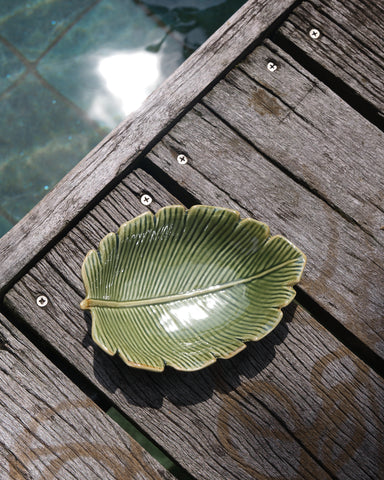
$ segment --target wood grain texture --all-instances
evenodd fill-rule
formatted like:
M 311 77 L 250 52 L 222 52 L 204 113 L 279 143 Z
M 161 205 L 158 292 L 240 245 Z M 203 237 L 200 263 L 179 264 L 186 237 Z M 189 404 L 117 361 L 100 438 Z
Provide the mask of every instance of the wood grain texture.
M 274 234 L 283 234 L 307 255 L 308 260 L 300 286 L 314 299 L 381 356 L 384 356 L 384 335 L 382 324 L 384 301 L 381 288 L 384 278 L 383 268 L 376 260 L 380 257 L 382 249 L 373 238 L 356 225 L 347 221 L 326 203 L 277 168 L 251 145 L 236 134 L 203 105 L 198 105 L 181 120 L 148 155 L 152 161 L 204 203 L 217 203 L 221 206 L 242 207 L 253 217 L 270 225 Z M 176 166 L 175 157 L 182 151 L 189 159 L 189 164 Z M 245 111 L 243 121 L 247 122 L 257 130 L 258 116 L 252 121 Z M 271 138 L 270 144 L 275 143 L 275 132 L 266 130 L 263 135 Z M 229 104 L 217 93 L 217 105 L 221 99 L 224 106 Z M 232 199 L 230 205 L 223 201 L 226 194 Z
M 52 345 L 118 405 L 197 478 L 251 480 L 255 479 L 344 478 L 352 479 L 379 478 L 384 467 L 380 452 L 383 439 L 383 381 L 317 323 L 300 306 L 292 305 L 285 311 L 284 320 L 272 333 L 259 342 L 249 344 L 247 348 L 231 360 L 221 361 L 199 372 L 183 373 L 168 369 L 162 374 L 131 369 L 116 357 L 110 357 L 94 345 L 90 337 L 90 317 L 78 307 L 84 295 L 80 272 L 82 262 L 87 250 L 96 246 L 104 235 L 144 209 L 139 200 L 143 188 L 154 193 L 153 211 L 165 205 L 179 202 L 143 172 L 139 170 L 132 173 L 16 284 L 6 296 L 6 307 L 25 319 Z M 214 203 L 236 204 L 226 194 L 211 185 L 210 194 Z M 49 297 L 49 304 L 43 309 L 36 306 L 35 299 L 41 292 Z
M 153 459 L 115 423 L 110 419 L 54 366 L 0 314 L 0 479 L 66 479 L 77 480 L 81 478 L 104 479 L 169 479 L 174 478 Z
M 293 4 L 295 0 L 250 0 L 204 44 L 157 90 L 150 96 L 142 107 L 114 130 L 81 161 L 34 209 L 0 240 L 0 262 L 2 266 L 2 274 L 0 280 L 0 293 L 4 290 L 48 243 L 53 241 L 101 192 L 123 172 L 127 170 L 137 158 L 153 144 L 159 136 L 185 112 L 208 87 L 214 83 L 224 70 L 230 67 L 247 48 L 251 45 Z
M 380 112 L 384 113 L 383 86 L 384 64 L 384 38 L 382 34 L 382 28 L 384 20 L 384 5 L 382 1 L 356 0 L 313 0 L 302 2 L 283 24 L 279 31 L 286 38 L 292 42 L 308 55 L 354 90 L 356 94 L 366 99 Z M 309 32 L 314 27 L 322 33 L 318 39 L 310 39 Z
M 204 103 L 245 137 L 262 153 L 340 212 L 351 222 L 355 222 L 384 247 L 384 232 L 380 229 L 384 221 L 384 199 L 382 188 L 384 181 L 384 172 L 381 161 L 384 150 L 384 133 L 370 123 L 270 41 L 264 46 L 259 47 L 251 54 L 203 99 Z M 279 67 L 272 73 L 265 67 L 270 60 Z

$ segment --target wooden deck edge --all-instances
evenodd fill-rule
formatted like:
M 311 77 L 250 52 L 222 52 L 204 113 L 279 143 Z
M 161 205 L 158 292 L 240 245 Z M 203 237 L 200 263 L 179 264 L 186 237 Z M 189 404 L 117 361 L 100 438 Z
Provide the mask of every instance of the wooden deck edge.
M 177 120 L 200 99 L 203 94 L 247 52 L 256 45 L 259 40 L 299 2 L 292 0 L 250 0 L 237 12 L 193 54 L 149 97 L 141 108 L 125 120 L 106 137 L 75 167 L 58 183 L 56 187 L 0 240 L 0 261 L 1 267 L 0 296 L 23 274 L 44 251 L 66 231 L 86 208 L 90 206 L 96 197 L 100 196 L 115 179 L 121 177 L 141 155 L 146 153 Z

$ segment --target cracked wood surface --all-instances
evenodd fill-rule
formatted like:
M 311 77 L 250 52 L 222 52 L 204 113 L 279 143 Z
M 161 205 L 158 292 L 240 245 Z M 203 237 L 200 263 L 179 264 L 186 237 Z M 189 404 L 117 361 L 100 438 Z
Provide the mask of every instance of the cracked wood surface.
M 226 76 L 225 80 L 204 97 L 202 102 L 243 136 L 264 155 L 297 181 L 305 186 L 336 210 L 349 222 L 359 226 L 382 246 L 384 245 L 384 234 L 382 230 L 384 207 L 382 189 L 384 182 L 384 173 L 380 160 L 384 151 L 384 133 L 366 120 L 328 88 L 274 44 L 268 40 L 265 45 L 259 47 Z M 279 68 L 271 73 L 265 67 L 270 58 Z
M 308 255 L 308 263 L 300 288 L 377 354 L 383 357 L 382 290 L 383 205 L 380 189 L 384 179 L 379 160 L 383 151 L 383 133 L 268 39 L 208 92 L 204 94 L 252 43 L 294 2 L 259 1 L 251 1 L 149 99 L 145 106 L 108 136 L 74 171 L 0 243 L 0 257 L 3 273 L 0 288 L 4 293 L 22 270 L 25 275 L 5 294 L 5 311 L 25 322 L 177 460 L 197 479 L 315 478 L 367 479 L 384 477 L 383 442 L 384 385 L 383 380 L 295 302 L 285 309 L 283 321 L 271 334 L 228 361 L 222 361 L 200 372 L 182 373 L 167 369 L 164 374 L 138 371 L 125 366 L 118 358 L 108 356 L 92 343 L 90 316 L 78 307 L 84 295 L 80 269 L 87 250 L 96 247 L 103 236 L 147 209 L 139 202 L 142 192 L 153 196 L 152 210 L 195 197 L 198 202 L 229 207 L 270 224 L 273 232 L 285 235 Z M 346 9 L 339 0 L 303 2 L 288 18 L 278 34 L 308 53 L 379 110 L 383 104 L 376 88 L 381 77 L 380 38 L 375 38 L 381 3 L 363 11 L 356 0 L 348 0 Z M 315 18 L 322 34 L 314 48 L 305 30 Z M 49 243 L 53 246 L 32 268 L 25 268 Z M 24 382 L 18 390 L 29 399 L 35 390 Z M 49 300 L 46 308 L 37 307 L 36 298 L 43 293 Z M 362 30 L 350 30 L 342 40 L 342 30 L 356 23 Z M 189 159 L 186 165 L 178 165 L 176 158 L 181 152 Z M 362 74 L 367 65 L 373 72 L 369 79 Z M 278 68 L 272 72 L 265 67 L 271 60 Z M 58 242 L 55 236 L 68 228 L 66 236 Z M 76 388 L 68 381 L 63 394 Z M 361 72 L 353 54 L 361 55 Z M 349 62 L 339 61 L 344 48 Z M 48 425 L 60 429 L 60 419 Z M 181 192 L 180 200 L 169 192 Z M 26 448 L 31 438 L 21 439 Z M 29 422 L 20 416 L 14 422 Z M 85 210 L 94 205 L 80 221 Z
M 46 480 L 57 479 L 76 480 L 83 478 L 121 480 L 129 478 L 141 478 L 157 480 L 174 478 L 115 423 L 110 419 L 84 394 L 70 381 L 0 314 L 0 457 L 0 479 L 42 479 Z
M 120 224 L 146 210 L 139 200 L 144 189 L 153 196 L 152 210 L 181 201 L 171 195 L 146 172 L 138 169 L 130 174 L 23 277 L 6 296 L 7 309 L 28 320 L 29 324 L 126 413 L 130 416 L 195 477 L 208 479 L 303 478 L 333 478 L 364 479 L 382 475 L 384 468 L 380 451 L 383 439 L 382 417 L 384 382 L 298 305 L 294 304 L 284 310 L 284 319 L 272 333 L 259 342 L 250 343 L 246 349 L 231 360 L 221 361 L 199 372 L 180 373 L 169 368 L 162 374 L 137 370 L 128 367 L 117 357 L 110 357 L 94 344 L 90 337 L 90 315 L 80 310 L 79 305 L 85 294 L 80 273 L 82 262 L 88 250 L 96 247 L 104 235 L 117 229 Z M 249 213 L 217 187 L 195 174 L 187 164 L 184 173 L 201 181 L 206 190 L 200 199 L 239 209 L 243 217 Z M 43 292 L 50 300 L 45 308 L 38 308 L 34 299 Z M 221 139 L 222 149 L 227 139 L 225 132 Z M 174 169 L 178 169 L 172 156 Z
M 376 156 L 384 149 L 384 135 L 359 115 L 274 46 L 258 48 L 224 79 L 155 146 L 147 157 L 205 204 L 215 202 L 215 195 L 211 194 L 212 183 L 253 216 L 271 225 L 275 232 L 287 236 L 308 256 L 308 262 L 300 285 L 311 297 L 379 355 L 384 356 L 384 334 L 382 326 L 384 270 L 380 262 L 384 233 L 380 229 L 382 214 L 379 204 L 384 176 Z M 270 57 L 280 66 L 276 72 L 270 72 L 264 67 Z M 174 159 L 181 152 L 189 158 L 188 165 L 178 166 Z M 315 106 L 319 106 L 319 112 L 313 112 Z
M 282 35 L 336 77 L 340 79 L 358 95 L 371 103 L 378 112 L 384 113 L 383 86 L 384 64 L 384 37 L 382 33 L 384 18 L 384 4 L 382 0 L 372 2 L 368 0 L 312 0 L 302 2 L 282 25 L 279 31 Z M 321 32 L 319 39 L 311 39 L 308 33 L 313 28 L 317 28 Z

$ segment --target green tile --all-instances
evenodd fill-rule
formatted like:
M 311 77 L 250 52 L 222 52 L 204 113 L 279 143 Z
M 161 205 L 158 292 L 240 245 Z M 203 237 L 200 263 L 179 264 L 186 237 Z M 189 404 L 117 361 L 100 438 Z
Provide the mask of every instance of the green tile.
M 22 74 L 25 69 L 24 66 L 12 52 L 4 45 L 0 42 L 0 94 L 10 87 L 17 78 Z
M 7 95 L 0 103 L 1 114 L 0 121 L 0 129 L 2 142 L 0 142 L 0 212 L 7 212 L 8 217 L 17 220 L 21 218 L 98 142 L 105 132 L 96 132 L 92 125 L 78 116 L 72 107 L 46 89 L 33 76 L 28 75 L 25 80 Z
M 166 35 L 166 31 L 155 23 L 154 19 L 146 15 L 143 9 L 138 7 L 133 0 L 105 0 L 96 6 L 74 26 L 42 60 L 38 67 L 39 73 L 64 95 L 69 98 L 100 124 L 112 128 L 128 114 L 130 101 L 146 96 L 167 77 L 183 61 L 182 46 L 179 40 Z M 99 70 L 100 62 L 115 55 L 124 55 L 111 60 L 106 66 L 109 84 Z M 121 101 L 122 96 L 126 99 Z
M 82 12 L 95 3 L 95 0 L 31 0 L 27 1 L 23 0 L 0 0 L 0 29 L 1 35 L 14 45 L 22 54 L 30 60 L 34 60 L 38 58 L 53 41 L 69 27 Z

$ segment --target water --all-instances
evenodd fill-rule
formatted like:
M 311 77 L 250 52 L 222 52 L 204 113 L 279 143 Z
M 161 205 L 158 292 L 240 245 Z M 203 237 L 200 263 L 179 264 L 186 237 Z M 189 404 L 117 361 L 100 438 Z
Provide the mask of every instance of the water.
M 0 7 L 0 237 L 21 218 L 96 144 L 116 125 L 130 113 L 139 107 L 149 93 L 158 86 L 200 45 L 243 4 L 245 0 L 68 0 L 29 0 L 1 0 Z

